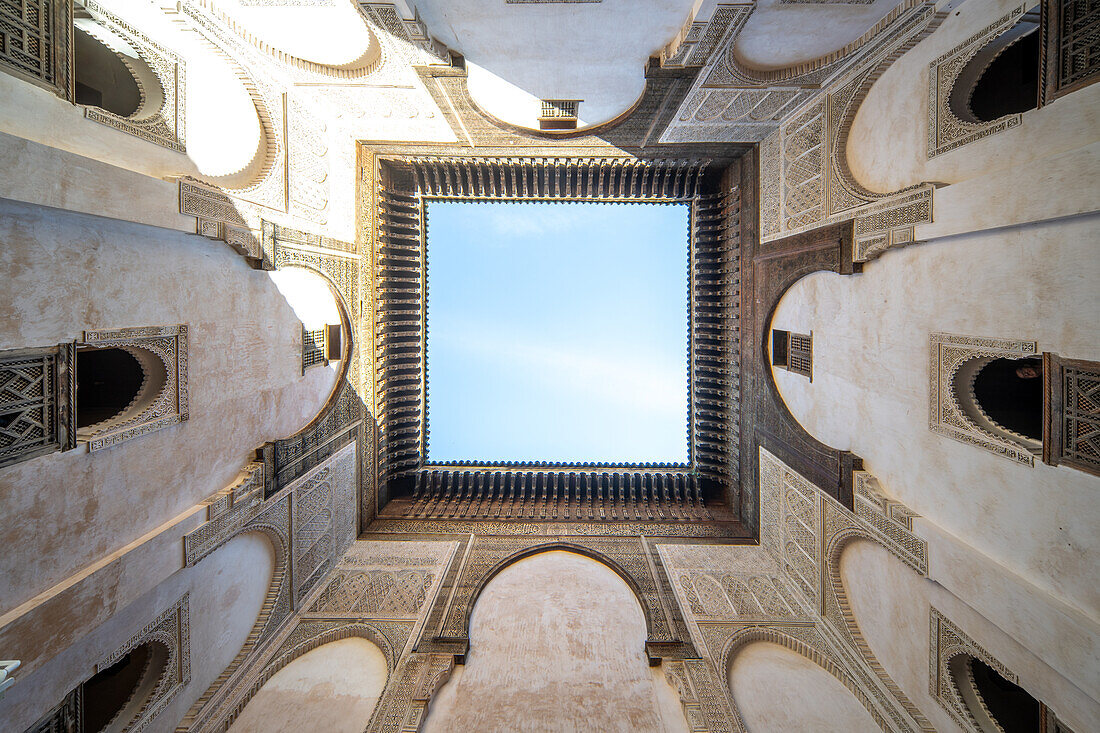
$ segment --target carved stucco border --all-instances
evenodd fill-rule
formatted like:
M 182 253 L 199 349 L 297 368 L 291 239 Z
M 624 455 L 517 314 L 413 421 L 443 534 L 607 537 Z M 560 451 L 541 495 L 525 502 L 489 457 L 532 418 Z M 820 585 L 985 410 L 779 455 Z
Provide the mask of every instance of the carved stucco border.
M 780 566 L 791 579 L 791 587 L 806 593 L 806 585 L 791 574 L 795 563 L 791 553 L 809 550 L 814 574 L 806 601 L 820 619 L 819 632 L 839 660 L 848 659 L 847 671 L 863 685 L 865 694 L 876 701 L 882 719 L 891 721 L 886 730 L 931 730 L 931 726 L 884 669 L 863 637 L 848 600 L 840 569 L 840 559 L 846 547 L 857 540 L 869 540 L 883 547 L 923 577 L 927 569 L 927 549 L 924 541 L 912 534 L 910 529 L 887 514 L 884 499 L 881 512 L 874 506 L 866 508 L 863 516 L 855 515 L 761 446 L 760 451 L 761 545 L 774 555 Z M 792 490 L 812 503 L 812 515 L 798 521 L 810 525 L 809 547 L 793 547 L 785 527 L 790 526 L 789 507 L 784 497 Z M 783 625 L 777 618 L 766 626 Z M 911 526 L 912 512 L 904 510 Z
M 956 382 L 960 369 L 970 360 L 1002 358 L 1014 359 L 1038 354 L 1036 341 L 974 337 L 934 331 L 930 336 L 930 368 L 929 427 L 932 432 L 972 445 L 980 447 L 1021 464 L 1034 466 L 1034 454 L 1021 444 L 999 436 L 980 426 L 964 411 L 958 399 Z
M 171 701 L 177 693 L 189 684 L 191 679 L 190 662 L 189 596 L 185 593 L 180 599 L 137 633 L 132 636 L 112 653 L 95 664 L 96 673 L 108 668 L 134 649 L 146 643 L 158 644 L 168 652 L 164 668 L 150 693 L 130 720 L 120 729 L 126 733 L 138 733 L 146 728 L 153 720 Z M 144 674 L 135 689 L 135 695 L 144 681 Z M 123 705 L 120 712 L 127 711 L 127 705 Z
M 960 655 L 981 660 L 1010 682 L 1017 685 L 1018 677 L 997 660 L 992 655 L 934 607 L 930 608 L 929 666 L 929 693 L 951 716 L 964 729 L 978 733 L 981 728 L 963 698 L 963 693 L 950 669 L 951 661 Z M 979 695 L 975 695 L 975 702 L 984 708 L 984 703 Z
M 117 423 L 109 421 L 92 427 L 79 437 L 87 441 L 89 451 L 96 451 L 185 421 L 189 418 L 188 373 L 188 325 L 181 324 L 173 326 L 155 326 L 107 330 L 85 330 L 78 345 L 100 348 L 117 348 L 136 347 L 151 353 L 163 363 L 166 377 L 165 384 L 149 405 L 138 414 Z
M 135 115 L 124 117 L 95 106 L 84 106 L 86 118 L 114 128 L 131 135 L 181 153 L 186 151 L 186 82 L 185 66 L 181 58 L 93 0 L 83 0 L 84 6 L 95 22 L 128 42 L 138 52 L 141 61 L 154 76 L 163 96 L 162 105 L 154 112 L 148 113 L 143 110 L 149 99 L 149 93 L 142 78 L 144 74 L 123 54 L 115 52 L 106 39 L 95 38 L 115 54 L 130 71 L 138 86 L 141 100 Z M 94 38 L 94 30 L 84 29 Z
M 1015 9 L 929 63 L 928 134 L 927 158 L 931 158 L 1020 124 L 1021 114 L 1011 114 L 986 123 L 972 123 L 959 119 L 950 108 L 950 97 L 961 73 L 966 66 L 983 47 L 1014 26 L 1027 10 L 1027 4 Z

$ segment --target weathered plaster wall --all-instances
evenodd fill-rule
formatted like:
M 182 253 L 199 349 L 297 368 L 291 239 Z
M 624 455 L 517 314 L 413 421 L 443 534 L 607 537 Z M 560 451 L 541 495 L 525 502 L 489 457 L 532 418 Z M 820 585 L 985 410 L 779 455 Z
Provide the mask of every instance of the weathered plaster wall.
M 470 650 L 466 663 L 435 696 L 424 730 L 429 733 L 464 730 L 493 731 L 687 731 L 676 695 L 648 667 L 644 646 L 647 631 L 641 607 L 627 584 L 606 565 L 573 553 L 552 551 L 521 560 L 506 568 L 485 587 L 474 608 L 470 628 Z
M 0 268 L 17 284 L 0 295 L 0 349 L 39 346 L 77 339 L 85 329 L 188 323 L 190 420 L 91 455 L 83 448 L 42 457 L 0 470 L 0 487 L 5 499 L 0 511 L 0 525 L 10 541 L 23 549 L 0 560 L 0 610 L 7 611 L 169 521 L 229 483 L 261 443 L 290 435 L 317 413 L 334 387 L 334 372 L 322 368 L 300 375 L 301 335 L 297 318 L 268 276 L 253 270 L 223 244 L 173 232 L 9 202 L 0 202 Z M 124 604 L 132 599 L 116 599 L 106 588 L 104 602 Z
M 889 252 L 866 266 L 863 274 L 849 277 L 821 273 L 799 280 L 780 301 L 771 326 L 814 335 L 813 382 L 780 369 L 773 370 L 780 393 L 796 419 L 819 440 L 861 456 L 884 490 L 935 525 L 1094 619 L 1100 617 L 1100 594 L 1092 559 L 1100 546 L 1095 530 L 1100 521 L 1100 505 L 1094 500 L 1099 481 L 1079 471 L 1042 465 L 1024 466 L 975 447 L 932 433 L 928 428 L 930 332 L 1038 340 L 1039 349 L 1086 360 L 1100 358 L 1095 326 L 1100 309 L 1100 262 L 1095 257 L 1096 218 L 1080 218 L 996 232 L 967 235 Z
M 353 637 L 325 644 L 296 659 L 270 678 L 255 695 L 229 729 L 233 733 L 260 733 L 273 730 L 288 731 L 314 730 L 335 733 L 357 733 L 364 730 L 385 685 L 387 675 L 386 660 L 379 648 L 366 639 Z
M 1023 113 L 1020 125 L 927 159 L 929 63 L 1022 4 L 1019 0 L 967 0 L 951 13 L 939 29 L 892 65 L 873 86 L 853 122 L 847 149 L 848 161 L 855 178 L 873 191 L 888 192 L 925 181 L 955 183 L 986 173 L 1022 170 L 1047 157 L 1074 150 L 1096 141 L 1100 130 L 1100 86 L 1095 85 L 1069 95 L 1044 108 Z M 1011 175 L 999 176 L 998 186 L 1012 186 Z M 1055 195 L 1076 195 L 1072 187 L 1066 186 Z
M 835 677 L 809 659 L 783 646 L 769 642 L 755 642 L 748 645 L 731 660 L 729 674 L 730 688 L 746 727 L 752 733 L 788 733 L 792 731 L 849 731 L 853 733 L 873 733 L 880 730 L 872 717 L 853 694 Z
M 158 715 L 147 730 L 155 732 L 171 731 L 192 703 L 206 690 L 238 652 L 253 626 L 264 602 L 274 569 L 274 555 L 270 542 L 262 534 L 248 533 L 235 538 L 195 566 L 181 570 L 128 606 L 118 608 L 111 618 L 33 673 L 16 675 L 17 682 L 0 700 L 0 716 L 4 730 L 22 731 L 63 698 L 70 690 L 92 676 L 95 664 L 116 650 L 129 638 L 188 593 L 191 682 L 179 691 L 167 708 Z
M 1034 696 L 1049 705 L 1072 730 L 1097 730 L 1100 725 L 1100 704 L 1023 647 L 1018 640 L 1006 634 L 938 584 L 916 575 L 882 547 L 869 541 L 856 541 L 845 549 L 840 562 L 841 574 L 852 610 L 865 639 L 886 671 L 938 731 L 959 731 L 959 727 L 929 692 L 929 613 L 933 606 L 1020 677 L 1020 684 Z M 1094 656 L 1091 663 L 1085 659 L 1086 674 L 1096 675 Z

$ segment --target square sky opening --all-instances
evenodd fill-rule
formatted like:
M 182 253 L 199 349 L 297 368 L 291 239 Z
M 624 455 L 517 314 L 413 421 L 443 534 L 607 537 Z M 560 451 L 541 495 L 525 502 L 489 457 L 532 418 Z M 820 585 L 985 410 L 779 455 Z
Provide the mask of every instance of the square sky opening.
M 428 464 L 457 462 L 640 463 L 688 463 L 689 241 L 690 205 L 678 203 L 626 204 L 583 202 L 505 202 L 430 200 L 427 204 L 427 285 L 426 340 Z

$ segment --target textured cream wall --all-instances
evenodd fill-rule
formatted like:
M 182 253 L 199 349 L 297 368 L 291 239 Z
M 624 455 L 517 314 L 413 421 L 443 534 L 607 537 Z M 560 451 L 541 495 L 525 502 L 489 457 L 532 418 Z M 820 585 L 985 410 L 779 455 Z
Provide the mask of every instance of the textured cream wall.
M 841 557 L 840 570 L 852 610 L 865 639 L 886 671 L 939 732 L 961 730 L 929 693 L 929 610 L 932 605 L 1019 676 L 1021 685 L 1037 698 L 1049 705 L 1072 730 L 1100 730 L 1100 701 L 1092 699 L 1074 684 L 1057 673 L 1021 645 L 1023 639 L 1006 634 L 938 584 L 919 577 L 882 547 L 869 541 L 857 541 L 846 548 Z M 1084 660 L 1080 672 L 1095 679 L 1097 668 L 1095 656 Z
M 599 733 L 645 731 L 687 731 L 675 692 L 649 668 L 644 648 L 647 633 L 642 609 L 630 588 L 615 572 L 599 562 L 572 553 L 551 551 L 518 561 L 496 576 L 485 588 L 474 607 L 470 628 L 470 650 L 466 663 L 437 694 L 424 727 L 425 733 L 446 733 L 452 731 L 591 731 Z
M 323 731 L 327 733 L 358 733 L 366 728 L 372 712 L 385 686 L 387 673 L 385 657 L 379 648 L 366 639 L 353 637 L 328 643 L 309 652 L 293 661 L 270 678 L 249 702 L 229 730 L 233 733 L 297 733 L 301 731 Z
M 191 680 L 145 730 L 157 733 L 172 731 L 194 701 L 202 695 L 237 654 L 252 628 L 265 600 L 274 569 L 274 551 L 267 537 L 257 533 L 248 533 L 235 538 L 193 567 L 181 570 L 128 606 L 119 608 L 100 626 L 78 640 L 35 672 L 16 674 L 17 683 L 0 699 L 0 730 L 23 731 L 79 684 L 92 676 L 95 663 L 107 656 L 166 609 L 174 605 L 185 592 L 189 593 L 190 645 Z
M 1100 129 L 1100 86 L 1095 85 L 1058 100 L 1043 108 L 1023 113 L 1020 125 L 927 159 L 929 63 L 1021 5 L 1017 0 L 967 0 L 930 36 L 892 65 L 872 87 L 853 122 L 847 150 L 848 161 L 857 180 L 873 190 L 887 192 L 924 181 L 955 183 L 985 173 L 1025 167 L 1052 155 L 1076 149 L 1097 140 Z M 1002 185 L 1012 185 L 1010 181 L 1002 180 Z M 1071 190 L 1058 195 L 1074 195 Z
M 768 70 L 782 68 L 813 60 L 835 51 L 856 40 L 898 5 L 898 0 L 876 0 L 870 4 L 788 3 L 778 0 L 761 0 L 733 45 L 733 53 L 737 61 L 752 69 Z
M 79 338 L 84 329 L 188 323 L 190 420 L 92 454 L 81 448 L 0 469 L 0 528 L 18 552 L 0 558 L 0 612 L 7 611 L 169 521 L 231 482 L 261 443 L 288 436 L 306 424 L 324 403 L 334 386 L 335 372 L 322 368 L 300 375 L 300 325 L 268 275 L 251 269 L 224 244 L 189 235 L 10 202 L 0 202 L 0 269 L 16 284 L 0 293 L 0 349 L 43 346 Z M 122 606 L 134 599 L 115 597 L 115 587 L 106 587 L 101 602 Z
M 747 729 L 752 733 L 781 733 L 834 731 L 848 733 L 875 733 L 881 729 L 856 697 L 835 677 L 809 659 L 781 645 L 769 642 L 756 642 L 748 645 L 730 661 L 729 686 Z
M 1099 479 L 1065 467 L 1020 465 L 977 447 L 929 431 L 929 334 L 935 330 L 967 335 L 1038 340 L 1038 348 L 1077 358 L 1100 359 L 1095 325 L 1100 314 L 1100 261 L 1095 257 L 1096 219 L 1080 218 L 991 233 L 968 235 L 889 252 L 867 265 L 862 275 L 813 274 L 796 283 L 779 302 L 772 327 L 814 333 L 813 382 L 780 369 L 773 370 L 781 395 L 797 420 L 814 436 L 829 445 L 857 453 L 887 492 L 934 524 L 1095 619 L 1100 617 L 1100 584 L 1096 583 L 1094 560 L 1100 550 L 1100 502 L 1095 501 Z

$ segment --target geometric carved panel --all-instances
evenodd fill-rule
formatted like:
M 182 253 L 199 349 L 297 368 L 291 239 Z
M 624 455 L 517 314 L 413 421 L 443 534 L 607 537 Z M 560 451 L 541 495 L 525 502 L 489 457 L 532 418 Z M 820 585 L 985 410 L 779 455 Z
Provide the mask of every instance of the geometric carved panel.
M 66 100 L 71 99 L 72 93 L 71 60 L 72 0 L 5 0 L 0 5 L 0 69 L 47 87 Z
M 75 410 L 72 404 L 74 372 L 73 365 L 75 350 L 71 343 L 42 349 L 26 349 L 0 352 L 0 467 L 59 450 L 67 450 L 75 446 Z

